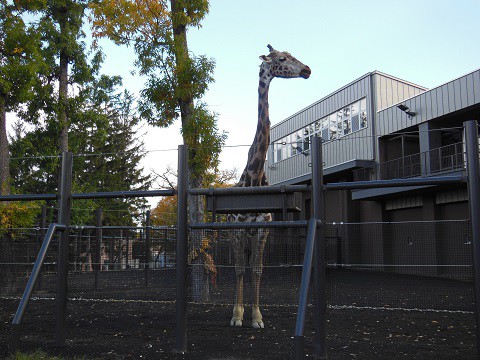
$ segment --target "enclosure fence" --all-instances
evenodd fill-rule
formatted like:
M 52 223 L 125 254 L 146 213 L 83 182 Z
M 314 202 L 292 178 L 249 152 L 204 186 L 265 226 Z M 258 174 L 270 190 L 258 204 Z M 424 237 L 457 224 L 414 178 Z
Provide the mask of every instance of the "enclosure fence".
M 186 195 L 185 176 L 179 176 L 178 227 L 153 227 L 147 219 L 145 226 L 135 227 L 103 226 L 99 215 L 96 224 L 80 227 L 69 224 L 70 200 L 107 196 L 140 196 L 146 193 L 118 194 L 71 194 L 68 185 L 68 172 L 62 179 L 59 222 L 66 230 L 52 237 L 49 250 L 45 255 L 33 293 L 35 298 L 63 300 L 63 294 L 71 300 L 144 301 L 164 301 L 177 305 L 177 326 L 187 319 L 180 314 L 186 302 L 231 305 L 234 301 L 235 263 L 231 240 L 248 232 L 252 235 L 262 232 L 269 233 L 264 252 L 260 304 L 267 307 L 296 307 L 299 303 L 299 292 L 302 285 L 311 287 L 308 306 L 318 307 L 319 289 L 313 290 L 314 284 L 302 283 L 303 264 L 313 250 L 307 246 L 306 222 L 282 222 L 267 224 L 247 224 L 235 227 L 192 224 L 186 225 L 186 201 L 179 194 Z M 476 208 L 480 192 L 474 181 L 469 181 L 471 205 L 471 220 L 455 221 L 384 222 L 372 223 L 324 223 L 322 210 L 314 205 L 314 220 L 318 220 L 321 237 L 314 250 L 321 253 L 324 259 L 315 257 L 315 277 L 322 271 L 327 277 L 314 285 L 322 284 L 321 296 L 325 295 L 326 307 L 332 309 L 355 309 L 445 312 L 470 314 L 478 320 L 478 291 L 474 285 L 479 275 L 480 247 L 480 208 Z M 0 264 L 0 269 L 5 276 L 0 289 L 0 298 L 19 299 L 25 288 L 47 228 L 42 224 L 34 228 L 8 229 L 13 247 L 12 258 Z M 324 185 L 313 177 L 313 191 L 338 189 L 380 187 L 406 184 L 401 180 L 385 180 L 348 184 L 340 183 Z M 465 181 L 465 175 L 442 176 L 435 180 L 420 178 L 409 180 L 411 184 L 448 183 Z M 467 165 L 477 163 L 477 173 L 468 172 L 469 179 L 478 179 L 478 133 L 475 137 L 476 151 L 468 151 Z M 247 268 L 245 286 L 247 290 L 252 287 L 251 269 Z M 186 151 L 179 152 L 179 164 L 186 164 Z M 288 209 L 288 197 L 282 197 L 283 216 Z M 183 339 L 176 349 L 186 347 Z M 315 337 L 319 331 L 316 319 Z
M 425 310 L 474 311 L 474 304 L 471 239 L 469 221 L 455 221 L 356 223 L 325 223 L 326 266 L 327 272 L 327 301 L 329 306 L 413 309 Z M 140 300 L 175 301 L 175 281 L 176 259 L 175 241 L 176 227 L 152 227 L 148 252 L 146 246 L 145 227 L 118 228 L 107 227 L 102 229 L 100 262 L 96 262 L 95 250 L 97 246 L 96 227 L 70 228 L 69 265 L 69 299 Z M 264 255 L 261 301 L 264 306 L 297 306 L 306 238 L 306 229 L 292 228 L 270 229 Z M 202 301 L 214 304 L 234 304 L 235 264 L 231 238 L 242 230 L 197 230 L 190 230 L 190 242 L 204 242 L 207 257 L 211 262 L 196 262 L 194 258 L 189 258 L 188 300 L 192 302 L 192 285 L 197 282 L 193 268 L 198 267 L 208 276 L 207 295 Z M 11 270 L 1 272 L 10 276 L 9 286 L 2 288 L 0 297 L 21 297 L 40 246 L 39 240 L 43 229 L 37 228 L 17 230 L 14 241 L 15 255 L 9 263 L 0 263 L 0 267 L 7 267 Z M 54 298 L 57 284 L 57 241 L 54 237 L 34 292 L 35 297 Z M 245 291 L 250 291 L 251 269 L 247 269 Z M 251 298 L 247 293 L 245 298 L 248 304 Z

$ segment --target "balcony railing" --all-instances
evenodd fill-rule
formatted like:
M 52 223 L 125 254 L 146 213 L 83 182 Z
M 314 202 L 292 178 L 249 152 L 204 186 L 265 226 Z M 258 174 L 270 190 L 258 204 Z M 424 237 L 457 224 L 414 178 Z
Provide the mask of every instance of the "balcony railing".
M 441 173 L 464 169 L 465 165 L 464 143 L 455 143 L 425 152 L 410 155 L 378 164 L 373 168 L 364 168 L 353 171 L 354 181 L 364 181 L 382 179 L 386 180 L 391 179 L 407 178 L 425 176 L 430 176 Z

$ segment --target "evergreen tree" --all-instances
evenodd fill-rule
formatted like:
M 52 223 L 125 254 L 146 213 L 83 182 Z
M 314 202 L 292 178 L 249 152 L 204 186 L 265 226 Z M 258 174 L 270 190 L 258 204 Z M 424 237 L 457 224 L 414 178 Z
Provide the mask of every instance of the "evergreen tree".
M 46 65 L 38 74 L 35 89 L 35 96 L 19 114 L 23 120 L 35 124 L 39 122 L 44 122 L 49 130 L 56 133 L 55 139 L 58 153 L 69 150 L 69 131 L 72 120 L 70 114 L 75 110 L 76 102 L 74 98 L 78 88 L 82 87 L 92 80 L 99 64 L 97 60 L 101 55 L 95 54 L 92 61 L 88 62 L 88 53 L 84 39 L 86 35 L 82 29 L 85 17 L 85 10 L 88 4 L 87 0 L 58 0 L 54 1 L 47 1 L 39 13 L 38 24 L 38 32 L 42 39 L 41 55 Z M 31 0 L 17 0 L 28 5 Z
M 117 89 L 121 84 L 121 78 L 101 75 L 80 91 L 78 96 L 74 99 L 76 103 L 75 110 L 69 114 L 72 124 L 70 128 L 70 150 L 74 153 L 73 188 L 75 192 L 122 191 L 148 189 L 151 183 L 150 177 L 144 175 L 140 163 L 145 153 L 142 142 L 137 138 L 137 128 L 139 121 L 133 110 L 133 96 L 127 92 L 121 92 Z M 15 186 L 23 192 L 40 192 L 53 193 L 57 191 L 58 168 L 59 160 L 58 156 L 44 156 L 45 153 L 55 153 L 57 146 L 52 140 L 56 131 L 54 124 L 39 122 L 32 131 L 26 132 L 22 125 L 17 125 L 12 141 L 12 157 L 21 160 L 12 162 L 12 180 Z M 74 201 L 74 211 L 72 215 L 72 223 L 80 224 L 93 223 L 93 210 L 99 206 L 114 211 L 105 213 L 105 223 L 113 225 L 133 225 L 135 216 L 145 208 L 145 199 L 133 199 L 78 200 Z

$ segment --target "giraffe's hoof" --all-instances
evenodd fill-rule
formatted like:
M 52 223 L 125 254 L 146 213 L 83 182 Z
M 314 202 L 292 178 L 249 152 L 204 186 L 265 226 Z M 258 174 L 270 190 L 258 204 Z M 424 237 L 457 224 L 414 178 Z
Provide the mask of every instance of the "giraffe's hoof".
M 242 326 L 242 320 L 240 319 L 232 319 L 230 323 L 231 326 L 240 327 Z
M 252 327 L 255 329 L 262 329 L 266 326 L 264 325 L 262 320 L 259 321 L 252 321 Z
M 252 327 L 256 329 L 264 328 L 264 324 L 263 321 L 258 321 L 260 322 L 253 321 L 252 323 Z

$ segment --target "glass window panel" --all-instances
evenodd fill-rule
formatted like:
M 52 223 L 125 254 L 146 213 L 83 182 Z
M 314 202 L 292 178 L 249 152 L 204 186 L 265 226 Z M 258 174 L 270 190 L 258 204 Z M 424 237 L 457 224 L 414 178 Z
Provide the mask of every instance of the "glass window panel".
M 281 150 L 281 156 L 282 160 L 287 158 L 287 147 L 285 146 L 283 146 Z
M 350 119 L 351 111 L 350 106 L 349 106 L 342 109 L 342 130 L 343 130 L 342 134 L 345 135 L 349 134 L 351 131 L 351 117 Z
M 311 138 L 312 136 L 308 137 L 305 137 L 303 143 L 303 150 L 306 151 L 310 149 L 310 144 Z
M 290 134 L 292 135 L 288 135 L 286 139 L 285 154 L 285 158 L 291 157 L 292 155 L 292 145 L 294 142 L 294 134 Z
M 367 111 L 366 102 L 366 98 L 365 98 L 360 101 L 360 128 L 364 128 L 367 127 Z
M 324 141 L 329 141 L 331 132 L 329 130 L 329 117 L 325 117 L 321 122 L 321 136 Z
M 337 115 L 335 114 L 333 114 L 329 116 L 329 122 L 330 138 L 332 140 L 334 140 L 338 138 L 338 134 L 337 121 Z
M 354 132 L 359 130 L 360 128 L 359 106 L 359 102 L 355 102 L 351 107 L 351 131 Z
M 335 120 L 336 124 L 337 136 L 341 136 L 343 133 L 343 110 L 341 110 L 337 112 L 336 121 Z

